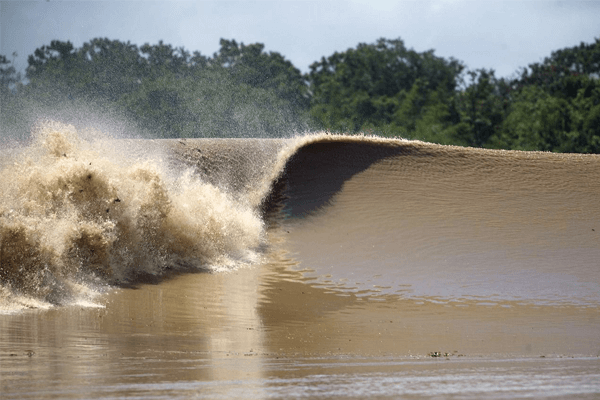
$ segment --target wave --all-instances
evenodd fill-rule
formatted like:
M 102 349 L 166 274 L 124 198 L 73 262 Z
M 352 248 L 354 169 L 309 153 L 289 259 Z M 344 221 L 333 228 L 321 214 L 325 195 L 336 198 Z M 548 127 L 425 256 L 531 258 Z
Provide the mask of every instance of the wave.
M 561 154 L 489 150 L 443 146 L 411 141 L 373 141 L 368 138 L 355 140 L 334 137 L 310 143 L 300 148 L 290 160 L 282 179 L 287 180 L 281 218 L 286 219 L 284 236 L 286 250 L 313 283 L 365 295 L 382 294 L 429 301 L 490 304 L 522 302 L 540 304 L 591 306 L 600 306 L 600 271 L 597 267 L 600 256 L 600 201 L 600 157 L 596 155 Z
M 453 256 L 460 247 L 465 254 L 481 252 L 481 242 L 503 252 L 528 235 L 543 235 L 543 230 L 581 222 L 583 213 L 590 224 L 600 223 L 597 203 L 600 157 L 593 156 L 470 149 L 405 140 L 320 133 L 288 139 L 225 139 L 127 140 L 107 139 L 97 132 L 82 132 L 69 125 L 47 121 L 36 128 L 33 141 L 27 147 L 3 151 L 0 184 L 0 308 L 8 309 L 88 302 L 107 285 L 129 285 L 183 271 L 226 271 L 260 262 L 268 246 L 267 231 L 282 225 L 297 227 L 293 242 L 300 259 L 317 269 L 320 264 L 342 264 L 341 269 L 385 267 L 377 273 L 387 278 L 413 267 L 423 268 L 425 257 L 417 260 L 413 257 L 428 248 L 429 254 Z M 298 221 L 319 234 L 323 243 L 340 243 L 339 232 L 355 235 L 341 244 L 361 250 L 350 260 L 331 246 L 320 248 L 304 235 Z M 537 230 L 521 233 L 513 218 L 521 218 L 524 212 L 535 213 L 528 218 Z M 576 246 L 598 250 L 598 244 L 586 236 Z M 554 245 L 573 232 L 572 226 L 561 235 L 543 239 Z M 364 244 L 389 248 L 374 256 Z M 329 209 L 328 219 L 318 220 L 321 211 Z M 404 260 L 403 268 L 389 263 L 400 258 Z M 552 214 L 561 213 L 580 216 L 566 219 Z M 469 261 L 461 260 L 469 271 Z M 415 274 L 402 272 L 406 278 Z M 337 257 L 344 262 L 331 262 Z
M 255 209 L 217 187 L 200 179 L 186 168 L 173 175 L 159 155 L 140 152 L 133 159 L 127 142 L 83 141 L 73 127 L 51 122 L 38 126 L 32 145 L 5 157 L 0 183 L 2 190 L 0 206 L 0 276 L 5 304 L 23 296 L 54 304 L 68 303 L 81 296 L 81 285 L 86 286 L 91 296 L 103 284 L 125 284 L 163 275 L 169 270 L 194 269 L 213 271 L 228 269 L 240 264 L 254 262 L 259 255 L 255 250 L 264 240 L 264 224 Z

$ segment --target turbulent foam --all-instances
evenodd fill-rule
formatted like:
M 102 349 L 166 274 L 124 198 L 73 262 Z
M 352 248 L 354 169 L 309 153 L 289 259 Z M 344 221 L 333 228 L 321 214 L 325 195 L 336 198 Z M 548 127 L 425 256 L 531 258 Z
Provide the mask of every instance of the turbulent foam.
M 168 270 L 185 268 L 213 270 L 230 268 L 258 257 L 255 250 L 263 240 L 263 224 L 255 209 L 236 200 L 226 192 L 197 178 L 188 170 L 173 179 L 159 159 L 130 159 L 119 156 L 119 143 L 108 146 L 106 141 L 84 141 L 74 127 L 48 121 L 37 128 L 34 142 L 4 165 L 0 179 L 0 281 L 0 307 L 8 309 L 12 303 L 22 307 L 76 302 L 97 292 L 94 288 L 105 284 L 133 282 L 141 276 L 161 276 Z

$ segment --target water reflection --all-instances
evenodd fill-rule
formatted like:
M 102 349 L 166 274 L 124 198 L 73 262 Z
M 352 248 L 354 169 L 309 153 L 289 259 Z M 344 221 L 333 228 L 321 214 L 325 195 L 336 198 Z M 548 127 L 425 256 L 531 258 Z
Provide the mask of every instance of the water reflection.
M 179 276 L 156 285 L 148 285 L 133 289 L 122 289 L 105 296 L 106 309 L 92 309 L 70 307 L 46 311 L 32 311 L 14 315 L 0 315 L 0 372 L 3 393 L 23 398 L 50 394 L 56 389 L 58 397 L 78 396 L 83 393 L 91 397 L 120 394 L 126 396 L 146 389 L 130 386 L 162 382 L 211 381 L 229 379 L 233 376 L 262 381 L 261 357 L 256 356 L 263 350 L 262 325 L 257 313 L 258 285 L 259 268 L 246 268 L 229 274 L 191 274 Z M 243 364 L 232 361 L 243 358 Z
M 97 300 L 106 308 L 86 308 L 72 307 L 0 316 L 0 389 L 5 398 L 191 397 L 224 397 L 263 398 L 292 393 L 300 394 L 314 375 L 325 376 L 320 382 L 330 389 L 336 386 L 339 373 L 346 371 L 364 376 L 366 362 L 375 363 L 382 379 L 397 373 L 435 375 L 434 364 L 389 364 L 393 359 L 433 361 L 428 354 L 439 351 L 452 361 L 523 357 L 596 356 L 600 348 L 600 319 L 596 308 L 527 306 L 509 302 L 485 306 L 467 302 L 460 305 L 411 300 L 388 296 L 361 297 L 351 292 L 338 292 L 309 283 L 297 269 L 296 261 L 275 245 L 263 264 L 224 274 L 186 274 L 152 285 L 114 291 Z

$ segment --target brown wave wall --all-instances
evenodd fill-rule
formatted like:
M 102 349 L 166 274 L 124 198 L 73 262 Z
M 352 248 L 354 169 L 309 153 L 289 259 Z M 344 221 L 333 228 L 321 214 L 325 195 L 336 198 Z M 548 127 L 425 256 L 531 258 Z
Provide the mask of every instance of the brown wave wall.
M 286 182 L 284 212 L 287 248 L 301 264 L 300 268 L 313 270 L 312 274 L 324 285 L 372 293 L 384 293 L 442 301 L 476 299 L 483 302 L 524 301 L 600 305 L 600 272 L 596 266 L 600 255 L 600 157 L 593 155 L 556 154 L 535 152 L 499 151 L 441 146 L 417 142 L 395 141 L 357 146 L 343 137 L 341 143 L 315 142 L 301 148 L 287 165 L 282 178 Z M 336 182 L 329 175 L 343 177 Z M 362 147 L 374 147 L 363 153 Z

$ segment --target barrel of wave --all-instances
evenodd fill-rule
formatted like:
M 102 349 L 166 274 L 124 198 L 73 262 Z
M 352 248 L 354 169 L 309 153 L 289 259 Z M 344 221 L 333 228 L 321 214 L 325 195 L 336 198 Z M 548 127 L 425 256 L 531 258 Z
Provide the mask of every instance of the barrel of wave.
M 160 276 L 173 269 L 190 268 L 210 270 L 231 268 L 254 261 L 258 256 L 255 250 L 264 239 L 264 226 L 256 211 L 218 187 L 201 181 L 189 170 L 182 169 L 177 176 L 168 173 L 162 158 L 150 153 L 132 158 L 124 155 L 119 141 L 85 140 L 90 132 L 79 132 L 72 126 L 50 121 L 37 125 L 32 143 L 14 154 L 10 163 L 4 162 L 0 179 L 0 281 L 4 297 L 23 294 L 54 303 L 64 302 L 73 297 L 73 285 L 93 286 L 98 284 L 131 282 L 142 276 Z

